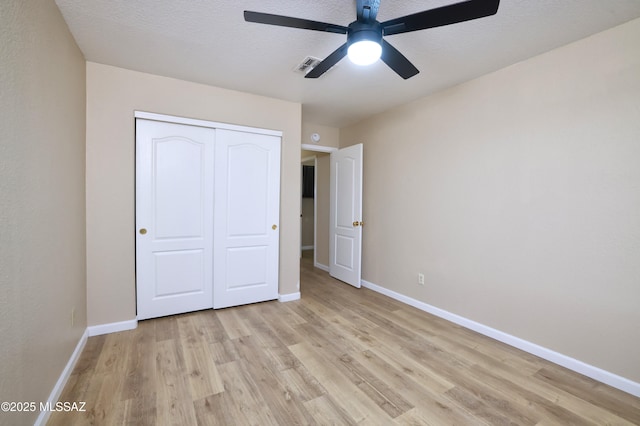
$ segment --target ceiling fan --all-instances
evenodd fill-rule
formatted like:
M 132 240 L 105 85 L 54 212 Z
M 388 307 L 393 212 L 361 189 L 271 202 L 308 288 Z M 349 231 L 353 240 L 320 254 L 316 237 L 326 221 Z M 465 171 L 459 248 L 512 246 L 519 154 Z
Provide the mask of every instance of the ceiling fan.
M 244 11 L 245 21 L 250 22 L 335 33 L 347 34 L 347 41 L 306 74 L 305 78 L 318 78 L 347 55 L 355 64 L 368 65 L 380 59 L 401 77 L 407 79 L 419 73 L 418 69 L 403 55 L 382 37 L 457 23 L 493 15 L 497 13 L 500 0 L 468 0 L 382 22 L 376 21 L 380 0 L 357 0 L 357 20 L 345 26 L 298 18 L 250 11 Z

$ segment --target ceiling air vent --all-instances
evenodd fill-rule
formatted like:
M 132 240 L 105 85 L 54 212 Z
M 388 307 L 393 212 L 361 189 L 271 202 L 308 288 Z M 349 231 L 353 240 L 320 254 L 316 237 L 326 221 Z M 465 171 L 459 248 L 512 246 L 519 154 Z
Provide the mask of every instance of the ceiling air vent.
M 302 74 L 306 74 L 309 72 L 321 62 L 320 58 L 316 58 L 311 56 L 307 56 L 303 61 L 294 68 L 294 71 Z

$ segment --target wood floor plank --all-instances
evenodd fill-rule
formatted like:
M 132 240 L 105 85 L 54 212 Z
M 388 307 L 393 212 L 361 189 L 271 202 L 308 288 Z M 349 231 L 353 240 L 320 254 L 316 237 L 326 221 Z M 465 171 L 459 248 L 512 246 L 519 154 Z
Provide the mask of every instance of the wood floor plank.
M 432 342 L 445 351 L 458 354 L 463 354 L 465 358 L 473 360 L 480 358 L 485 358 L 498 361 L 503 364 L 511 365 L 523 372 L 533 374 L 541 368 L 540 360 L 536 358 L 534 361 L 516 355 L 512 355 L 503 348 L 501 343 L 487 337 L 458 332 L 454 333 L 449 330 L 429 327 L 430 319 L 425 316 L 421 317 L 410 314 L 406 311 L 396 311 L 388 315 L 388 318 L 406 328 L 410 328 L 422 339 Z
M 383 327 L 372 330 L 371 334 L 376 338 L 384 341 L 402 353 L 420 363 L 430 365 L 433 369 L 438 371 L 443 377 L 447 377 L 455 384 L 457 379 L 464 379 L 455 372 L 464 370 L 474 364 L 473 360 L 466 359 L 455 353 L 445 351 L 432 342 L 405 331 L 403 336 L 399 331 L 401 327 L 397 326 L 392 329 Z
M 446 397 L 445 392 L 453 387 L 452 385 L 444 388 L 434 388 L 431 384 L 433 383 L 432 376 L 428 378 L 423 376 L 414 374 L 414 371 L 409 371 L 404 365 L 404 360 L 400 361 L 402 365 L 392 364 L 379 355 L 380 348 L 353 355 L 363 364 L 368 367 L 370 371 L 375 371 L 379 378 L 405 398 L 413 407 L 396 418 L 400 424 L 410 424 L 418 419 L 424 419 L 427 412 L 430 420 L 424 424 L 444 424 L 461 425 L 477 423 L 478 419 L 470 415 L 467 411 L 456 405 L 454 401 Z M 420 366 L 414 366 L 415 370 L 421 370 Z M 410 412 L 414 414 L 404 415 Z M 430 384 L 425 387 L 425 383 Z
M 197 313 L 190 313 L 176 316 L 176 321 L 178 329 L 178 335 L 183 348 L 188 349 L 195 346 L 199 346 L 204 339 L 206 333 L 202 327 L 199 327 L 199 322 Z
M 357 321 L 352 321 L 352 318 L 347 318 L 343 316 L 338 316 L 331 319 L 330 322 L 335 333 L 337 333 L 344 338 L 358 343 L 358 347 L 367 348 L 379 345 L 381 343 L 373 337 L 370 331 L 379 327 L 365 320 L 367 322 Z
M 221 342 L 229 339 L 229 338 L 219 317 L 215 311 L 211 310 L 205 310 L 207 311 L 202 311 L 194 317 L 194 321 L 198 322 L 197 326 L 201 328 L 205 334 L 206 341 L 209 343 Z
M 456 387 L 446 392 L 446 395 L 458 403 L 477 418 L 482 420 L 491 425 L 503 425 L 516 426 L 518 423 L 511 419 L 505 414 L 495 410 L 486 404 L 483 400 L 473 393 L 461 387 L 456 386 Z
M 153 388 L 156 384 L 155 354 L 156 348 L 155 323 L 148 321 L 141 321 L 137 328 L 130 333 L 132 336 L 126 368 L 123 389 L 122 399 L 127 400 L 139 398 L 146 393 L 149 388 Z
M 139 425 L 150 426 L 158 424 L 157 410 L 156 406 L 157 400 L 157 396 L 155 391 L 151 391 L 138 397 L 123 401 L 124 405 L 124 420 L 123 424 L 134 426 Z
M 198 345 L 190 345 L 189 350 L 185 351 L 185 358 L 187 374 L 191 395 L 194 400 L 198 400 L 224 391 L 224 387 L 216 366 L 214 358 L 210 351 L 210 344 L 201 341 Z
M 294 395 L 300 400 L 304 402 L 314 399 L 326 394 L 327 392 L 313 375 L 301 364 L 300 364 L 292 368 L 280 371 L 280 374 L 284 383 L 286 383 L 287 389 L 290 393 Z
M 98 358 L 95 368 L 95 373 L 105 373 L 105 374 L 124 371 L 126 367 L 127 356 L 131 347 L 132 339 L 134 334 L 132 333 L 119 332 L 107 335 L 103 346 Z
M 365 395 L 361 393 L 356 384 L 347 379 L 341 372 L 337 370 L 329 360 L 324 359 L 312 346 L 304 342 L 290 347 L 291 351 L 300 359 L 303 365 L 311 372 L 334 399 L 334 403 L 341 407 L 341 409 L 346 411 L 349 415 L 356 423 L 369 422 L 383 424 L 388 424 L 391 420 L 381 408 Z
M 90 349 L 89 352 L 83 353 L 79 362 L 80 367 L 75 369 L 72 376 L 76 375 L 77 379 L 66 385 L 58 401 L 78 401 L 85 402 L 86 411 L 80 415 L 76 412 L 56 412 L 51 415 L 48 424 L 64 426 L 69 425 L 98 424 L 91 420 L 96 418 L 96 405 L 102 384 L 102 375 L 96 375 L 96 365 L 107 336 L 96 336 L 95 342 L 86 342 Z M 86 357 L 93 357 L 93 360 L 81 359 Z M 93 348 L 101 348 L 95 352 Z
M 322 425 L 355 425 L 357 423 L 344 408 L 339 405 L 327 394 L 308 401 L 304 403 L 308 411 L 315 420 L 313 424 Z
M 156 340 L 159 341 L 167 340 L 171 340 L 179 338 L 179 332 L 177 322 L 177 318 L 180 316 L 169 316 L 165 317 L 149 320 L 144 320 L 151 322 L 155 325 L 156 331 Z
M 232 400 L 229 392 L 222 392 L 199 400 L 194 401 L 194 408 L 198 426 L 224 426 L 236 424 L 250 424 L 249 421 L 242 411 L 238 410 Z
M 367 397 L 358 397 L 360 391 L 357 386 L 336 369 L 332 363 L 321 357 L 313 347 L 307 343 L 304 342 L 290 347 L 291 351 L 299 358 L 302 363 L 314 376 L 333 398 L 334 404 L 338 405 L 340 409 L 346 411 L 355 423 L 367 422 L 382 418 L 386 418 L 388 423 L 389 419 L 383 410 Z
M 223 326 L 227 336 L 232 340 L 245 336 L 249 336 L 252 333 L 250 328 L 246 323 L 241 313 L 246 311 L 246 307 L 241 307 L 237 308 L 230 308 L 222 309 L 216 312 L 216 315 Z
M 264 359 L 260 354 L 264 354 L 267 359 L 270 355 L 261 347 L 256 335 L 239 338 L 234 342 L 243 357 L 243 365 L 246 369 L 246 373 L 251 377 L 263 399 L 266 403 L 278 424 L 282 425 L 299 423 L 301 419 L 306 424 L 313 420 L 301 401 L 296 394 L 291 392 L 284 380 L 277 365 Z
M 565 369 L 553 366 L 543 368 L 536 372 L 535 377 L 567 392 L 589 403 L 596 403 L 600 406 L 617 414 L 617 416 L 635 424 L 640 425 L 640 401 L 630 395 L 622 393 L 611 393 L 605 385 L 587 377 L 575 374 Z
M 299 364 L 299 360 L 293 355 L 272 329 L 265 323 L 260 311 L 255 312 L 247 312 L 245 316 L 246 320 L 256 332 L 252 334 L 253 340 L 261 352 L 255 353 L 254 357 L 264 352 L 263 362 L 271 365 L 277 370 L 284 370 L 294 367 Z M 262 309 L 264 304 L 257 308 Z
M 538 379 L 534 376 L 524 375 L 518 371 L 509 367 L 497 368 L 490 366 L 486 369 L 491 372 L 487 374 L 494 378 L 501 378 L 509 381 L 523 389 L 527 399 L 546 407 L 546 412 L 554 412 L 553 416 L 560 419 L 568 424 L 609 424 L 613 418 L 619 418 L 616 414 L 601 407 L 596 403 L 590 403 L 573 395 L 554 385 Z M 620 418 L 618 422 L 612 424 L 631 424 Z M 622 392 L 609 388 L 612 393 L 620 393 Z M 479 364 L 473 368 L 480 368 Z
M 150 321 L 141 321 L 136 329 L 131 333 L 133 337 L 127 364 L 126 374 L 123 385 L 122 401 L 125 405 L 125 414 L 126 424 L 152 425 L 156 423 L 157 417 L 157 396 L 156 392 L 157 384 L 155 357 L 156 357 L 156 344 L 155 323 Z
M 391 367 L 401 372 L 405 378 L 418 383 L 429 383 L 428 388 L 433 391 L 442 394 L 456 385 L 442 375 L 435 369 L 427 363 L 420 362 L 414 359 L 408 354 L 402 352 L 401 347 L 393 345 L 384 344 L 376 347 L 374 351 L 366 351 L 363 353 L 373 353 Z
M 583 418 L 564 407 L 556 404 L 539 393 L 535 393 L 524 387 L 522 382 L 517 379 L 512 381 L 511 378 L 517 377 L 521 377 L 529 383 L 531 379 L 526 379 L 525 376 L 519 376 L 517 370 L 510 370 L 505 368 L 503 375 L 496 375 L 493 367 L 487 368 L 481 365 L 475 365 L 470 369 L 466 373 L 472 375 L 481 380 L 489 386 L 502 392 L 507 392 L 511 400 L 519 402 L 522 405 L 526 405 L 530 408 L 532 412 L 536 413 L 540 418 L 536 424 L 543 422 L 554 422 L 565 425 L 577 425 L 591 423 Z M 480 372 L 481 376 L 476 376 L 476 372 Z
M 228 405 L 224 409 L 231 409 L 235 414 L 231 417 L 239 419 L 238 424 L 265 425 L 278 425 L 275 417 L 264 400 L 253 379 L 247 373 L 245 361 L 241 360 L 223 364 L 218 367 L 224 384 L 225 392 L 225 400 Z
M 300 342 L 304 340 L 304 336 L 300 335 L 294 328 L 295 325 L 304 323 L 304 321 L 288 309 L 280 309 L 272 303 L 263 303 L 261 313 L 264 319 L 264 323 L 267 324 L 278 337 L 284 345 L 289 346 Z
M 138 322 L 138 329 L 109 335 L 90 337 L 60 397 L 60 401 L 86 401 L 87 412 L 52 412 L 48 425 L 331 425 L 480 425 L 511 424 L 544 426 L 640 424 L 640 399 L 539 358 L 366 289 L 357 289 L 333 279 L 325 272 L 312 267 L 312 260 L 303 256 L 301 267 L 301 300 L 284 303 L 275 301 L 219 310 L 209 310 Z
M 347 371 L 346 376 L 357 385 L 359 389 L 371 399 L 393 419 L 413 408 L 414 406 L 397 393 L 382 380 L 355 359 L 350 354 L 343 354 L 340 358 L 340 362 L 346 367 L 341 371 Z
M 122 389 L 122 376 L 108 373 L 98 373 L 92 378 L 95 382 L 100 383 L 100 388 L 98 394 L 94 397 L 90 397 L 87 403 L 89 411 L 89 418 L 96 424 L 117 424 L 122 423 L 118 420 L 124 417 L 124 406 L 118 398 L 113 395 L 119 395 Z
M 74 369 L 73 374 L 83 374 L 87 373 L 92 374 L 95 370 L 100 354 L 104 348 L 104 344 L 107 338 L 107 335 L 99 335 L 88 339 L 83 351 L 78 360 Z
M 209 345 L 209 351 L 216 365 L 219 365 L 239 360 L 240 357 L 233 343 L 230 339 L 228 339 L 223 341 L 211 343 Z
M 495 426 L 485 422 L 478 418 L 474 418 L 469 415 L 465 418 L 464 416 L 466 412 L 461 412 L 460 410 L 441 413 L 440 410 L 436 410 L 434 416 L 434 407 L 425 405 L 415 407 L 395 419 L 395 424 L 410 426 L 440 426 L 444 425 L 455 426 L 463 425 L 474 426 Z M 445 409 L 451 409 L 447 405 Z M 447 416 L 448 413 L 452 415 Z
M 186 380 L 186 372 L 185 363 L 179 345 L 179 339 L 173 340 L 164 340 L 157 342 L 156 361 L 156 365 L 158 378 L 157 383 L 157 416 L 164 423 L 170 425 L 188 425 L 195 424 L 196 418 L 189 386 Z

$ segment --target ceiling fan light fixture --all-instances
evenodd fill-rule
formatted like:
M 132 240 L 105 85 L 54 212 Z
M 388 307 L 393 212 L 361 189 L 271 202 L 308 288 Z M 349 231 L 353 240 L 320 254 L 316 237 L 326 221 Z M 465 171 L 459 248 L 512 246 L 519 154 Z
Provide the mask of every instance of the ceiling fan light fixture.
M 348 49 L 348 58 L 355 64 L 365 66 L 373 64 L 381 57 L 382 49 L 380 44 L 371 40 L 362 40 L 351 44 Z
M 348 44 L 347 55 L 354 64 L 365 66 L 373 64 L 381 57 L 382 51 L 382 28 L 377 21 L 371 22 L 362 22 L 356 21 L 349 25 L 347 41 Z

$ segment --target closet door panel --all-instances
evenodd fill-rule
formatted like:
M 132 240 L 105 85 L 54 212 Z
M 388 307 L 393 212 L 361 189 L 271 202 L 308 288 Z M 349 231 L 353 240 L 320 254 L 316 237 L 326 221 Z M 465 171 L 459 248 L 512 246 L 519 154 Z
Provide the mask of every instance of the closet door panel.
M 136 281 L 138 320 L 204 309 L 212 307 L 213 254 L 213 178 L 215 129 L 137 119 L 136 124 Z
M 228 236 L 235 238 L 265 237 L 268 233 L 269 203 L 269 176 L 270 154 L 269 150 L 254 144 L 228 145 L 226 154 L 227 180 L 227 214 Z
M 280 137 L 218 129 L 216 134 L 215 191 L 216 197 L 214 219 L 214 309 L 276 299 L 278 295 L 278 274 L 280 179 Z

